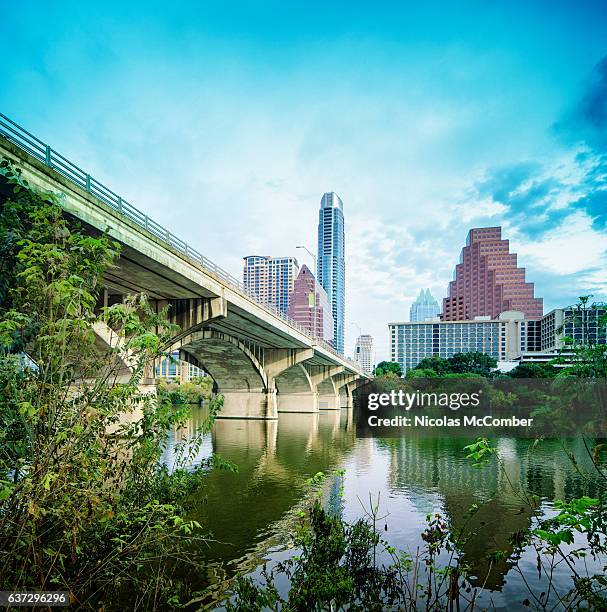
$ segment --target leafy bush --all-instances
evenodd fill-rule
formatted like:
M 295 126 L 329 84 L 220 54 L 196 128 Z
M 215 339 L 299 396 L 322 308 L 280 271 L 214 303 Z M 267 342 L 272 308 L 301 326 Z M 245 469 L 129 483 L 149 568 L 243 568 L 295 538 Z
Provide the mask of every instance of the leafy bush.
M 162 314 L 155 313 L 142 295 L 98 311 L 97 304 L 104 274 L 118 255 L 119 246 L 104 236 L 93 237 L 83 234 L 63 217 L 58 196 L 34 189 L 7 160 L 0 162 L 0 176 L 13 190 L 13 198 L 4 203 L 0 232 L 4 241 L 0 257 L 0 268 L 7 273 L 0 291 L 0 590 L 68 590 L 73 602 L 87 609 L 150 609 L 172 607 L 190 595 L 188 586 L 174 572 L 179 563 L 200 564 L 195 543 L 203 539 L 199 523 L 187 519 L 188 499 L 214 458 L 190 474 L 178 463 L 172 471 L 158 463 L 170 429 L 183 422 L 188 413 L 139 390 L 145 371 L 174 331 Z M 221 398 L 213 403 L 205 431 L 221 406 Z M 100 342 L 99 329 L 108 331 L 109 342 Z

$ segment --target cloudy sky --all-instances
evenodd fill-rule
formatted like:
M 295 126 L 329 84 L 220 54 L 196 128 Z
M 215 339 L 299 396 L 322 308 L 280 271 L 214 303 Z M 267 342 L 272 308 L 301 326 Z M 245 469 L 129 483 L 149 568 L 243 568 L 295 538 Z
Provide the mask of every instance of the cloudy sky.
M 315 251 L 318 205 L 323 191 L 336 191 L 344 200 L 347 238 L 347 352 L 351 354 L 359 326 L 376 337 L 377 360 L 387 357 L 387 322 L 408 319 L 408 308 L 421 287 L 428 287 L 441 300 L 469 228 L 500 223 L 547 309 L 574 302 L 577 295 L 594 292 L 596 299 L 607 299 L 607 10 L 604 2 L 354 2 L 109 2 L 40 2 L 25 0 L 0 6 L 0 109 L 238 277 L 246 254 L 294 255 L 311 265 L 294 246 L 304 243 Z

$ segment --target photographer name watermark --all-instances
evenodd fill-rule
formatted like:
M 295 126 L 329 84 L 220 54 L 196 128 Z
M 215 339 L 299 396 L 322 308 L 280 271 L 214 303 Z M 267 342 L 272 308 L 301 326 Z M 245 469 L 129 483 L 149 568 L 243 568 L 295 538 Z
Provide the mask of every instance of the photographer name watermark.
M 369 383 L 358 396 L 356 416 L 358 437 L 398 437 L 408 430 L 430 435 L 468 436 L 485 435 L 506 435 L 516 437 L 542 437 L 575 436 L 581 433 L 598 436 L 607 435 L 607 423 L 605 407 L 607 398 L 607 386 L 602 382 L 575 379 L 547 380 L 543 379 L 481 380 L 477 377 L 466 379 L 432 378 L 397 382 L 392 389 Z
M 482 389 L 472 393 L 456 392 L 426 392 L 418 389 L 411 392 L 393 390 L 388 393 L 372 393 L 368 394 L 367 409 L 372 412 L 384 408 L 402 409 L 408 412 L 416 408 L 447 408 L 452 411 L 456 411 L 462 408 L 471 407 L 475 408 L 481 406 Z M 509 417 L 495 417 L 489 414 L 483 416 L 475 415 L 464 415 L 460 417 L 447 416 L 431 417 L 427 415 L 418 415 L 412 416 L 398 415 L 391 417 L 383 417 L 376 414 L 369 414 L 367 422 L 370 427 L 422 427 L 426 428 L 445 427 L 457 428 L 462 427 L 504 427 L 508 428 L 517 427 L 531 427 L 533 423 L 533 418 L 523 418 L 513 415 Z

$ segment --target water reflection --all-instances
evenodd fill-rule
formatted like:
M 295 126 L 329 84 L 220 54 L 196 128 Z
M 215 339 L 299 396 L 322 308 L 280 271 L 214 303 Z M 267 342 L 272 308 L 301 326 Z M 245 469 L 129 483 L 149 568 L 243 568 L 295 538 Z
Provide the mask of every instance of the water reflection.
M 546 441 L 535 447 L 529 440 L 500 439 L 496 442 L 503 471 L 494 464 L 475 469 L 465 457 L 465 439 L 416 437 L 413 432 L 400 439 L 356 439 L 352 409 L 338 411 L 323 411 L 318 414 L 280 414 L 278 421 L 224 419 L 216 421 L 212 433 L 205 438 L 193 464 L 214 453 L 238 465 L 239 473 L 217 470 L 210 472 L 192 515 L 211 531 L 214 540 L 209 545 L 208 558 L 224 566 L 228 576 L 238 567 L 248 569 L 260 560 L 260 548 L 264 543 L 276 547 L 287 541 L 281 521 L 306 494 L 305 480 L 320 471 L 327 472 L 343 467 L 346 471 L 344 482 L 344 514 L 349 521 L 359 518 L 370 492 L 381 497 L 383 509 L 389 513 L 386 537 L 398 548 L 413 551 L 423 545 L 420 537 L 427 513 L 440 511 L 445 515 L 452 529 L 470 528 L 477 533 L 462 543 L 462 552 L 473 573 L 491 589 L 502 591 L 500 597 L 507 602 L 520 595 L 520 585 L 510 571 L 513 536 L 530 528 L 531 514 L 527 501 L 530 495 L 537 495 L 548 509 L 552 499 L 597 494 L 597 483 L 582 477 L 576 470 L 557 441 Z M 164 458 L 169 464 L 173 459 L 175 444 L 191 436 L 205 417 L 205 408 L 196 408 L 188 426 L 174 432 Z M 583 471 L 592 472 L 589 459 L 581 441 L 572 443 Z M 327 500 L 339 507 L 339 482 L 327 482 Z M 506 551 L 507 559 L 490 564 L 488 554 L 496 550 Z M 468 512 L 473 503 L 480 507 L 471 519 Z M 533 565 L 534 560 L 523 559 L 523 564 Z

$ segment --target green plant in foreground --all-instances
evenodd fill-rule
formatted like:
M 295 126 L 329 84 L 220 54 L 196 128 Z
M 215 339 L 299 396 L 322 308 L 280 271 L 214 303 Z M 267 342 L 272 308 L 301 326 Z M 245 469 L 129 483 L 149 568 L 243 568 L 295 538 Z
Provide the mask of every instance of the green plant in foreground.
M 427 526 L 422 535 L 425 547 L 415 558 L 407 553 L 398 551 L 379 535 L 385 516 L 379 514 L 380 500 L 369 499 L 369 506 L 364 517 L 352 523 L 345 521 L 340 515 L 324 508 L 321 500 L 317 496 L 309 513 L 301 515 L 296 538 L 297 553 L 291 558 L 274 566 L 271 570 L 263 569 L 260 582 L 248 577 L 237 577 L 232 595 L 225 605 L 228 610 L 253 612 L 264 610 L 298 611 L 327 610 L 381 611 L 387 609 L 420 610 L 454 610 L 461 600 L 464 606 L 473 605 L 475 593 L 467 577 L 467 568 L 460 563 L 457 551 L 458 543 L 453 538 L 441 514 L 427 515 Z M 277 585 L 286 580 L 289 586 L 288 593 L 283 598 Z M 319 483 L 317 477 L 310 479 L 311 487 Z M 448 560 L 444 565 L 438 561 L 442 554 Z M 343 470 L 336 475 L 342 478 Z
M 513 539 L 514 557 L 519 559 L 524 549 L 534 550 L 537 556 L 537 566 L 540 577 L 544 577 L 544 590 L 538 594 L 530 590 L 531 599 L 541 608 L 550 608 L 556 600 L 562 609 L 577 609 L 581 607 L 593 609 L 607 609 L 607 578 L 607 495 L 604 489 L 602 495 L 596 498 L 585 496 L 568 500 L 556 500 L 553 504 L 557 514 L 545 519 L 538 498 L 520 491 L 509 479 L 496 449 L 487 438 L 478 438 L 475 442 L 463 448 L 468 452 L 466 458 L 474 461 L 473 466 L 483 468 L 495 459 L 512 490 L 529 509 L 532 517 L 532 525 L 528 532 L 518 534 Z M 571 577 L 571 588 L 559 594 L 554 583 L 554 569 L 563 564 L 568 570 Z M 605 483 L 607 479 L 600 466 L 603 444 L 596 444 L 592 449 L 584 439 L 584 445 L 601 480 Z M 584 561 L 588 557 L 599 564 L 602 573 L 594 574 L 588 571 Z M 570 460 L 578 467 L 577 459 L 564 443 L 563 449 Z M 575 545 L 575 535 L 584 537 L 586 541 L 584 546 Z M 540 441 L 536 440 L 529 445 L 531 452 Z M 502 556 L 504 551 L 495 551 Z M 522 571 L 517 564 L 516 569 Z M 531 600 L 526 600 L 528 606 Z
M 214 457 L 190 473 L 181 460 L 170 469 L 159 462 L 170 429 L 183 423 L 190 413 L 185 406 L 177 408 L 138 389 L 149 363 L 160 354 L 174 331 L 162 314 L 154 312 L 142 295 L 104 309 L 97 306 L 104 273 L 118 256 L 118 245 L 103 236 L 86 236 L 63 216 L 58 197 L 31 187 L 9 161 L 0 162 L 0 179 L 13 188 L 13 197 L 4 203 L 0 223 L 0 268 L 6 272 L 0 291 L 0 590 L 68 590 L 74 604 L 85 609 L 150 609 L 174 607 L 192 594 L 177 570 L 180 563 L 200 568 L 201 525 L 187 517 L 190 495 L 200 484 L 206 469 L 220 462 Z M 202 431 L 207 431 L 222 402 L 216 400 Z M 185 444 L 175 454 L 187 460 L 193 451 Z M 99 329 L 104 329 L 116 341 L 100 342 Z

